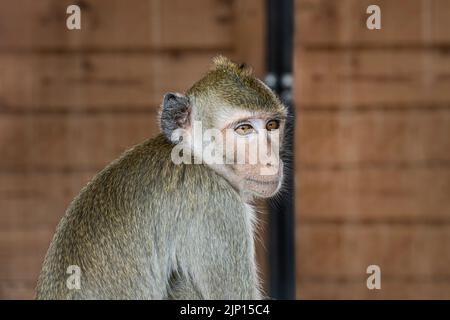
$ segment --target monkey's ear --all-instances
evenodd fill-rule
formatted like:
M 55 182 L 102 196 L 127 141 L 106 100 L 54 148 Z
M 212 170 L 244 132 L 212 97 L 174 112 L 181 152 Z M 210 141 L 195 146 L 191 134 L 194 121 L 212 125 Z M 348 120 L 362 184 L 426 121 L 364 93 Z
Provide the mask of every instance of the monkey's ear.
M 168 139 L 174 142 L 178 142 L 172 140 L 172 135 L 173 131 L 180 128 L 182 129 L 186 129 L 190 126 L 190 122 L 191 106 L 187 97 L 181 94 L 177 93 L 167 93 L 164 97 L 160 115 L 160 124 L 162 131 Z

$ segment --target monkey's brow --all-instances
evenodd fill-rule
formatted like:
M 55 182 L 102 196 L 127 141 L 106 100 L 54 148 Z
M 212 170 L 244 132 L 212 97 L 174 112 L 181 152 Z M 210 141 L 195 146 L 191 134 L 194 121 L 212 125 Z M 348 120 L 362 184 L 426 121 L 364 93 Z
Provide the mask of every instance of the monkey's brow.
M 228 127 L 232 127 L 244 122 L 248 121 L 252 119 L 256 119 L 260 118 L 274 120 L 282 121 L 286 120 L 287 117 L 283 114 L 275 113 L 271 114 L 266 114 L 249 116 L 240 118 L 229 123 L 228 126 Z
M 276 120 L 283 121 L 287 119 L 287 116 L 285 114 L 277 113 L 275 114 L 273 114 L 265 118 L 268 118 Z

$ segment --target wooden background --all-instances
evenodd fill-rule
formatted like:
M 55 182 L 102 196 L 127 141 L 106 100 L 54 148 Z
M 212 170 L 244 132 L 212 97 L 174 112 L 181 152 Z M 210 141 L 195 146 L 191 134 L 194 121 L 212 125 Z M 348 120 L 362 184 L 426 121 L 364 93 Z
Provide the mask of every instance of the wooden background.
M 297 111 L 296 150 L 296 226 L 298 298 L 402 298 L 407 299 L 450 298 L 450 12 L 450 0 L 432 0 L 384 1 L 378 0 L 297 0 L 295 11 L 296 22 L 295 49 L 295 98 Z M 371 264 L 380 265 L 382 275 L 381 290 L 368 290 L 366 286 L 366 267 Z M 366 28 L 366 8 L 372 4 L 380 5 L 382 29 L 371 31 Z
M 264 0 L 231 1 L 225 0 L 89 0 L 82 1 L 60 0 L 18 0 L 0 2 L 0 278 L 0 298 L 32 298 L 38 273 L 56 225 L 72 199 L 93 175 L 131 146 L 156 134 L 158 130 L 156 116 L 163 94 L 169 91 L 184 91 L 208 69 L 213 56 L 220 53 L 237 60 L 251 63 L 257 75 L 264 76 Z M 82 8 L 82 31 L 69 31 L 66 27 L 66 7 L 74 2 Z M 265 261 L 263 253 L 260 258 L 264 268 Z
M 317 298 L 450 298 L 450 21 L 450 2 L 443 0 L 340 0 L 295 0 L 295 12 L 294 93 L 297 118 L 295 146 L 297 297 L 302 299 Z M 264 0 L 83 0 L 16 0 L 0 4 L 0 298 L 32 298 L 36 279 L 55 227 L 70 201 L 93 175 L 130 146 L 157 133 L 156 113 L 163 94 L 168 91 L 184 91 L 206 70 L 212 56 L 221 53 L 252 65 L 258 76 L 264 77 Z M 82 31 L 68 31 L 65 26 L 66 7 L 75 2 L 82 8 Z M 382 273 L 382 290 L 369 291 L 366 286 L 366 267 L 372 264 L 380 265 Z M 382 30 L 368 31 L 365 26 L 369 4 L 379 4 L 382 12 Z M 265 251 L 262 244 L 257 250 L 264 278 L 266 267 Z

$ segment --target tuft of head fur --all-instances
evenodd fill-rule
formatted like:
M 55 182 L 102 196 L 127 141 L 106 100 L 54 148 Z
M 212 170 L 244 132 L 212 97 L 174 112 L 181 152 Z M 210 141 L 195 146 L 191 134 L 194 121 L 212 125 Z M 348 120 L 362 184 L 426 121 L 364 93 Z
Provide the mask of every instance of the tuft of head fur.
M 233 62 L 229 59 L 223 55 L 219 55 L 213 58 L 213 66 L 212 70 L 218 71 L 221 72 L 231 72 L 241 77 L 249 77 L 253 76 L 253 72 L 252 68 L 247 66 L 246 64 L 242 64 L 238 65 L 238 64 Z
M 275 112 L 282 112 L 286 109 L 271 89 L 260 80 L 254 76 L 251 68 L 241 65 L 235 63 L 220 54 L 214 58 L 212 68 L 207 72 L 205 76 L 195 83 L 186 93 L 187 97 L 194 102 L 199 112 L 203 114 L 215 113 L 217 107 L 221 108 L 224 106 L 252 111 Z

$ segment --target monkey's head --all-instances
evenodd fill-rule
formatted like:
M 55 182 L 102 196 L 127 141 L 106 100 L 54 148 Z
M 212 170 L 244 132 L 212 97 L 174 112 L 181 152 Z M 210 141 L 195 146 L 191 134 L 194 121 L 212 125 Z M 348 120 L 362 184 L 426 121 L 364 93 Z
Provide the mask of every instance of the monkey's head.
M 270 197 L 276 194 L 280 188 L 283 176 L 283 164 L 279 156 L 287 112 L 285 107 L 271 90 L 261 81 L 253 76 L 251 70 L 236 64 L 224 57 L 219 56 L 214 59 L 213 68 L 187 91 L 186 95 L 171 92 L 165 95 L 161 111 L 161 129 L 168 139 L 174 143 L 175 152 L 172 152 L 172 159 L 176 156 L 183 157 L 183 161 L 198 163 L 205 163 L 229 181 L 241 194 L 262 197 Z

